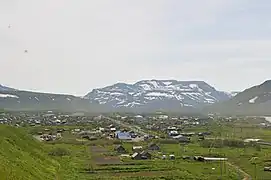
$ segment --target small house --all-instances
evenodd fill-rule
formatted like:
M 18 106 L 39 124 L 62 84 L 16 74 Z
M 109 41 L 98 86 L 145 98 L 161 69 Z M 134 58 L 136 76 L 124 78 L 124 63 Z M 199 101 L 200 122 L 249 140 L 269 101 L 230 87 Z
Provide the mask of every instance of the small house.
M 174 130 L 173 130 L 169 132 L 169 136 L 178 136 L 179 135 L 178 131 Z
M 175 160 L 175 155 L 171 154 L 170 156 L 169 154 L 169 159 L 171 160 Z
M 117 145 L 114 149 L 116 151 L 118 151 L 116 152 L 123 154 L 121 153 L 126 153 L 126 152 L 125 148 L 121 145 Z
M 154 151 L 156 151 L 160 150 L 160 148 L 157 144 L 153 143 L 151 143 L 150 145 L 149 143 L 148 150 Z
M 135 160 L 140 160 L 141 159 L 141 155 L 137 152 L 136 152 L 130 157 Z
M 151 154 L 150 153 L 146 151 L 143 151 L 140 153 L 141 159 L 151 159 Z
M 143 147 L 141 146 L 133 146 L 132 148 L 133 152 L 138 152 L 142 151 Z
M 116 132 L 116 128 L 115 127 L 111 127 L 113 128 L 110 128 L 110 132 Z

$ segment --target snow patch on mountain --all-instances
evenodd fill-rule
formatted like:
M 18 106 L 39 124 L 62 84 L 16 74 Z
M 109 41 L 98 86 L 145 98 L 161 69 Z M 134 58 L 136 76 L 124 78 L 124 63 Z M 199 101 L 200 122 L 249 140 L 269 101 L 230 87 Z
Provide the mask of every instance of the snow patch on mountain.
M 249 103 L 255 103 L 255 102 L 258 98 L 258 96 L 255 97 L 249 100 Z
M 9 94 L 0 94 L 0 98 L 20 98 L 18 96 Z

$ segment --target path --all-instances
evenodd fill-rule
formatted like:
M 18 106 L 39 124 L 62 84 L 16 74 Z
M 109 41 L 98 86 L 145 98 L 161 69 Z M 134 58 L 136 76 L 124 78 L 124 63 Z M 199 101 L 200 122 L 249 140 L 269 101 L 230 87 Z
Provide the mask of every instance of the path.
M 231 162 L 227 162 L 228 165 L 238 170 L 239 172 L 239 173 L 243 174 L 244 177 L 243 180 L 252 180 L 251 176 L 247 173 L 244 171 L 239 167 L 230 163 Z

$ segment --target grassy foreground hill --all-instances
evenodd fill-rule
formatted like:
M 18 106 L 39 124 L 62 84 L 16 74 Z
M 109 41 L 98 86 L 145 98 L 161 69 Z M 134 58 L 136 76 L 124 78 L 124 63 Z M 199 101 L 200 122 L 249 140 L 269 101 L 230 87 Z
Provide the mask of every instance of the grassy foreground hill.
M 48 154 L 42 144 L 38 142 L 29 135 L 22 129 L 6 126 L 0 125 L 0 175 L 1 173 L 0 179 L 11 180 L 28 180 L 33 179 L 38 180 L 51 179 L 55 179 L 57 171 L 59 164 L 54 160 L 48 156 Z

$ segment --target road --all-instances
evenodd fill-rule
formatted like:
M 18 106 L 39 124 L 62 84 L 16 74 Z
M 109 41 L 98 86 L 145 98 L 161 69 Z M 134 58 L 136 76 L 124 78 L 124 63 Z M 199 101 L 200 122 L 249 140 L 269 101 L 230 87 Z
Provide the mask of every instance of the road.
M 103 118 L 111 121 L 114 123 L 119 125 L 125 128 L 128 128 L 137 133 L 142 135 L 146 135 L 149 133 L 147 133 L 139 127 L 137 126 L 136 126 L 122 122 L 123 121 L 118 120 L 108 117 L 103 116 Z

